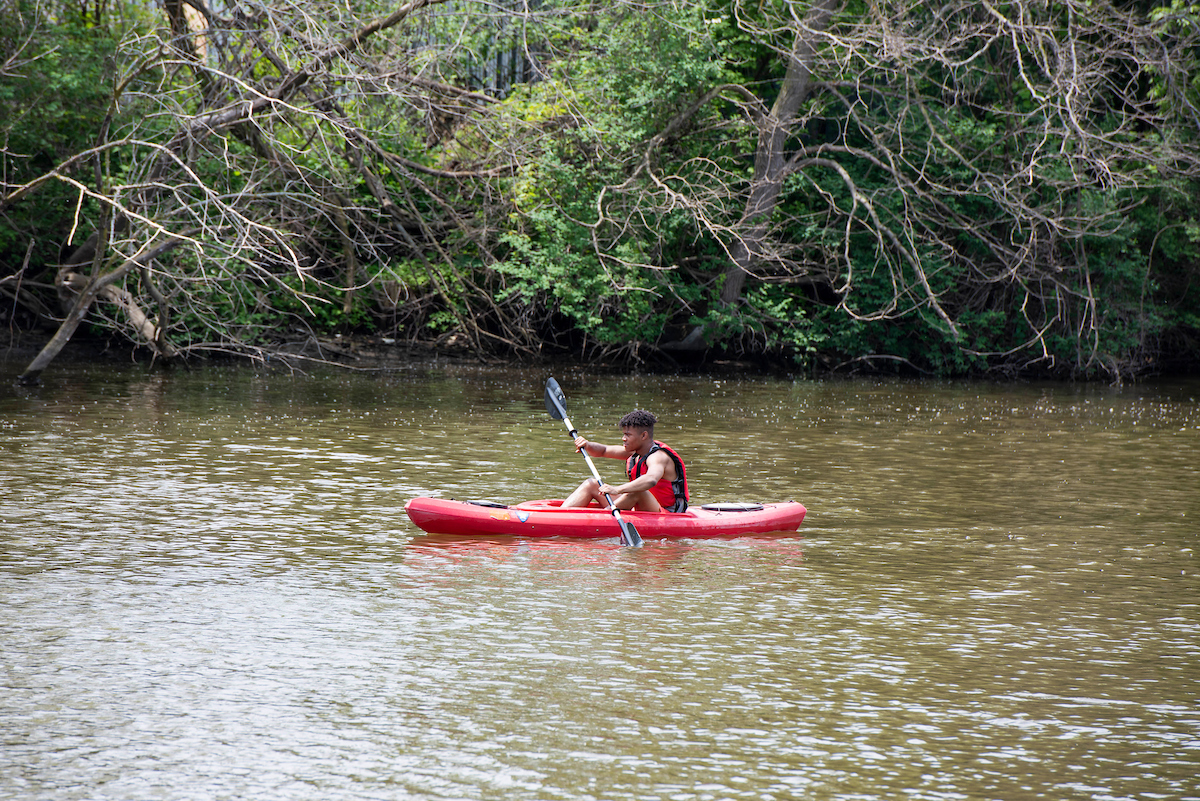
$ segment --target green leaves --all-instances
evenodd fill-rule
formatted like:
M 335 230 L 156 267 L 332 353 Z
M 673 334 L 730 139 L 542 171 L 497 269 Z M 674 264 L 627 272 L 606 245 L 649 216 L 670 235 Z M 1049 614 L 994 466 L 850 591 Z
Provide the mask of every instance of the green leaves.
M 298 324 L 321 330 L 382 324 L 423 332 L 471 331 L 469 341 L 527 348 L 545 336 L 623 349 L 629 343 L 660 343 L 697 324 L 715 350 L 833 363 L 868 355 L 951 375 L 1022 367 L 1051 354 L 1056 367 L 1090 375 L 1142 365 L 1157 342 L 1184 341 L 1200 307 L 1200 213 L 1197 209 L 1200 13 L 1194 0 L 1159 0 L 1156 8 L 1075 2 L 1010 6 L 852 1 L 812 28 L 802 21 L 817 4 L 786 1 L 579 5 L 548 0 L 530 12 L 472 3 L 437 8 L 372 37 L 347 60 L 323 56 L 382 9 L 378 4 L 329 7 L 319 18 L 299 6 L 260 5 L 254 18 L 213 17 L 203 65 L 170 49 L 160 8 L 136 4 L 93 6 L 108 18 L 80 20 L 76 6 L 21 0 L 0 9 L 0 42 L 7 71 L 0 83 L 3 174 L 12 188 L 95 146 L 112 108 L 110 147 L 99 162 L 85 159 L 62 171 L 135 220 L 105 257 L 124 256 L 164 232 L 200 230 L 189 252 L 155 266 L 155 275 L 193 329 L 172 332 L 192 339 L 257 336 Z M 5 209 L 0 264 L 21 264 L 32 240 L 31 272 L 49 279 L 62 254 L 100 226 L 102 205 L 68 184 L 48 180 L 45 190 Z M 496 82 L 502 62 L 517 51 L 538 64 L 537 82 Z M 796 42 L 807 45 L 804 88 L 782 93 Z M 300 93 L 266 104 L 292 70 L 317 64 Z M 772 137 L 771 105 L 779 96 L 803 98 Z M 112 105 L 113 86 L 132 74 L 128 90 Z

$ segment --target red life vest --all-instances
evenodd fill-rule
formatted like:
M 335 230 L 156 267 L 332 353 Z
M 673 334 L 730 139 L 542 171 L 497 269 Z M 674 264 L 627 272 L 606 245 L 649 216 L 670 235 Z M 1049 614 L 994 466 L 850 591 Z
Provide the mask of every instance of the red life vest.
M 666 453 L 674 462 L 677 478 L 673 481 L 664 478 L 649 490 L 664 509 L 679 512 L 685 511 L 690 497 L 687 483 L 685 466 L 680 456 L 671 448 L 660 441 L 655 440 L 651 448 L 644 457 L 635 453 L 630 456 L 627 463 L 627 472 L 628 480 L 632 481 L 646 473 L 648 456 L 659 450 Z

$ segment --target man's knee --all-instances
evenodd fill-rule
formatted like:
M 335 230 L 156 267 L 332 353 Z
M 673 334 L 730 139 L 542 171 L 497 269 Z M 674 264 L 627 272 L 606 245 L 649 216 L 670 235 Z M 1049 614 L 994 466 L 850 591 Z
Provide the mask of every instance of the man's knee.
M 648 491 L 642 491 L 631 497 L 629 508 L 639 511 L 650 512 L 658 512 L 662 511 L 662 507 L 656 498 Z

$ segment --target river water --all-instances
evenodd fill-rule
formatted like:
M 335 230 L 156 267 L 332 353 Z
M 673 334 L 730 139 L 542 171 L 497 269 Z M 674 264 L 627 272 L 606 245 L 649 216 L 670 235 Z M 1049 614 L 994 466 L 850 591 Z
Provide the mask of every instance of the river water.
M 586 466 L 541 404 L 545 372 L 422 365 L 380 374 L 290 374 L 215 367 L 165 373 L 138 367 L 54 367 L 41 388 L 15 388 L 16 364 L 0 377 L 0 799 L 639 799 L 1200 799 L 1200 382 L 1125 387 L 787 380 L 761 378 L 559 375 L 574 424 L 595 440 L 617 442 L 616 418 L 635 406 L 660 414 L 659 436 L 685 455 L 695 501 L 801 500 L 810 513 L 797 536 L 649 543 L 637 550 L 602 541 L 456 540 L 421 536 L 401 511 L 413 495 L 519 500 L 562 496 L 586 476 Z M 601 459 L 601 475 L 617 479 L 621 464 Z

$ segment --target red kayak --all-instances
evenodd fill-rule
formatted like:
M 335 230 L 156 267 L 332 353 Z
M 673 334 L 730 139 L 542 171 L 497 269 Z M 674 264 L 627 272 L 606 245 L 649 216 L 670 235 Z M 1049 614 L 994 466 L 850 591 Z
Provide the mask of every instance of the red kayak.
M 414 524 L 427 533 L 463 536 L 498 536 L 593 538 L 618 537 L 620 532 L 617 522 L 608 511 L 597 506 L 563 509 L 561 500 L 534 500 L 510 506 L 489 501 L 463 501 L 418 497 L 406 503 L 405 510 Z M 621 512 L 622 518 L 632 523 L 643 539 L 721 537 L 797 531 L 806 513 L 805 507 L 797 502 L 779 503 L 715 503 L 693 507 L 682 513 Z

